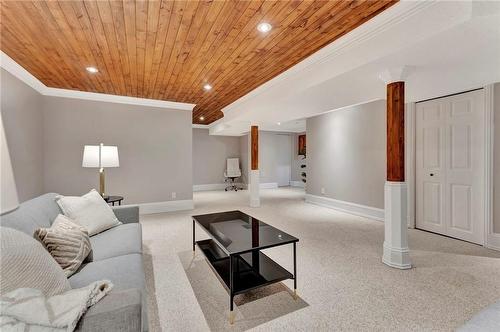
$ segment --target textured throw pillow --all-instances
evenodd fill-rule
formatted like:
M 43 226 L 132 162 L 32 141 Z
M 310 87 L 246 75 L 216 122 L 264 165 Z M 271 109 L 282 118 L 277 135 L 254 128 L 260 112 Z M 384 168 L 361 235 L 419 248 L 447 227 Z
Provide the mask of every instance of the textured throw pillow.
M 91 251 L 91 246 L 87 230 L 81 226 L 73 222 L 66 216 L 59 214 L 50 228 L 40 228 L 35 231 L 34 237 L 41 242 L 56 261 L 63 269 L 67 277 L 75 273 L 80 266 Z
M 71 289 L 68 279 L 62 269 L 47 251 L 42 244 L 26 234 L 10 228 L 4 227 L 0 227 L 0 261 L 1 267 L 0 290 L 1 295 L 5 294 L 18 288 L 33 288 L 41 290 L 45 295 L 50 296 L 60 294 Z
M 90 192 L 80 197 L 74 196 L 57 196 L 56 201 L 64 214 L 78 224 L 85 228 L 91 236 L 121 224 L 116 217 L 110 206 L 106 203 L 99 193 L 94 188 Z

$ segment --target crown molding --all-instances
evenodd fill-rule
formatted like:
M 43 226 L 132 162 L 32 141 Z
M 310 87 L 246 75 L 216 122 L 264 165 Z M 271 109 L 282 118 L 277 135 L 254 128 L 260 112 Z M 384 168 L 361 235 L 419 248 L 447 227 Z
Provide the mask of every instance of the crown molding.
M 196 124 L 192 124 L 192 128 L 195 129 L 207 129 L 207 131 L 210 127 L 210 125 Z
M 268 81 L 222 109 L 223 114 L 238 109 L 239 106 L 248 100 L 261 94 L 273 87 L 286 82 L 295 76 L 305 72 L 315 66 L 331 60 L 352 48 L 383 33 L 392 27 L 435 4 L 433 1 L 401 1 L 381 13 L 370 20 L 319 50 L 281 74 Z
M 131 97 L 127 96 L 97 93 L 48 87 L 2 51 L 0 51 L 0 67 L 4 69 L 17 78 L 41 94 L 47 96 L 78 99 L 125 104 L 180 110 L 192 111 L 195 106 L 195 104 L 177 102 L 143 98 Z

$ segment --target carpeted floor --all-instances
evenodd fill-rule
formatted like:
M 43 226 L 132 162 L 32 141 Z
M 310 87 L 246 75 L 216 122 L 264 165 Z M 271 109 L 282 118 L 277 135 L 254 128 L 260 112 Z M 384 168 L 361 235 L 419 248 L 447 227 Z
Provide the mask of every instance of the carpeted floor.
M 261 190 L 262 204 L 260 208 L 248 208 L 248 191 L 232 192 L 199 192 L 194 194 L 195 210 L 171 213 L 142 216 L 143 233 L 151 331 L 242 331 L 251 329 L 260 331 L 451 331 L 460 326 L 476 312 L 500 299 L 500 253 L 472 244 L 417 230 L 409 230 L 409 242 L 414 269 L 403 271 L 390 268 L 381 263 L 384 223 L 305 203 L 303 190 L 285 188 Z M 290 280 L 235 299 L 237 316 L 233 327 L 228 324 L 228 295 L 199 252 L 193 258 L 191 250 L 192 226 L 190 215 L 239 209 L 256 217 L 299 238 L 297 252 L 299 300 L 293 300 L 288 288 L 294 284 Z M 291 245 L 266 250 L 267 254 L 291 271 L 293 266 Z M 197 227 L 197 240 L 208 237 Z

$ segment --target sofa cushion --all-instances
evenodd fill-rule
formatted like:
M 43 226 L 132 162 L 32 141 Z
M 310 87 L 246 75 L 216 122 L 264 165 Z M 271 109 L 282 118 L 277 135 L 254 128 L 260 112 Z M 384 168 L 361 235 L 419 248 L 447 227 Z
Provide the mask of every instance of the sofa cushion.
M 16 210 L 4 215 L 0 219 L 1 226 L 12 228 L 23 232 L 31 236 L 37 228 L 49 228 L 57 216 L 61 212 L 55 200 L 57 194 L 53 193 L 48 193 L 22 203 L 20 205 Z
M 146 292 L 142 256 L 142 254 L 129 254 L 92 262 L 85 265 L 76 273 L 68 279 L 72 288 L 78 288 L 89 284 L 94 281 L 103 280 L 110 280 L 114 286 L 114 291 L 125 290 L 133 288 L 140 289 L 142 296 L 143 329 L 145 332 L 148 328 L 148 323 L 146 311 L 147 309 Z
M 138 223 L 133 223 L 131 224 L 123 224 L 115 227 L 91 237 L 90 240 L 93 252 L 93 261 L 97 261 L 113 257 L 135 253 L 139 254 L 142 253 L 142 234 L 141 225 Z

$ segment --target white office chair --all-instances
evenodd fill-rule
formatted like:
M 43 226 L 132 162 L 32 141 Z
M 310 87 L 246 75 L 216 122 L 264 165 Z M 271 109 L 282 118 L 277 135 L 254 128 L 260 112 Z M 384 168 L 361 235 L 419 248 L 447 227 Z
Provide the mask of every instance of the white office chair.
M 230 185 L 225 188 L 225 191 L 231 190 L 235 190 L 236 192 L 239 188 L 234 184 L 235 179 L 241 177 L 241 171 L 239 165 L 239 158 L 228 158 L 227 161 L 226 170 L 224 173 L 224 177 L 227 179 L 224 181 L 229 182 Z

